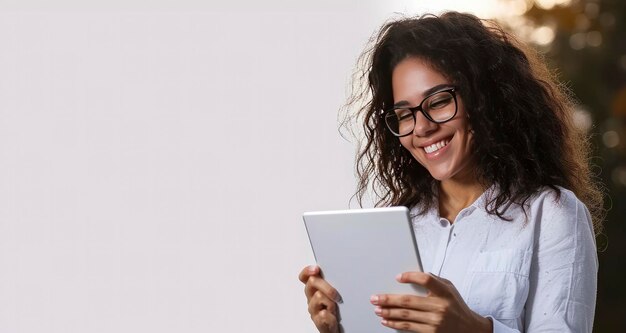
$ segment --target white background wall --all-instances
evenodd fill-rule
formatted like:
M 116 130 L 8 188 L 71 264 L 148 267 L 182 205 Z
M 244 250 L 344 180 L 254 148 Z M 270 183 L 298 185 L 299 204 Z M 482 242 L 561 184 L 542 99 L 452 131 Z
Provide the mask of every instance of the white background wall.
M 338 4 L 330 0 L 307 5 L 275 0 L 262 6 L 257 2 L 212 5 L 189 2 L 147 1 L 81 3 L 66 1 L 53 6 L 43 1 L 4 1 L 0 15 L 0 332 L 313 332 L 297 272 L 313 260 L 300 216 L 306 210 L 345 209 L 354 188 L 353 147 L 337 133 L 337 110 L 345 100 L 347 83 L 357 57 L 369 36 L 397 7 L 356 0 Z

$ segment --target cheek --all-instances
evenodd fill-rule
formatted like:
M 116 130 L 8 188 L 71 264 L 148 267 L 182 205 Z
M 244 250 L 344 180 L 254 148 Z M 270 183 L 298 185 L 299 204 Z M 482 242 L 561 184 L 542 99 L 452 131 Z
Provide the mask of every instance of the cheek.
M 473 132 L 468 126 L 467 130 L 465 132 L 465 143 L 468 149 L 472 149 L 471 148 L 473 145 Z
M 404 148 L 409 149 L 413 147 L 412 139 L 410 135 L 408 136 L 406 136 L 398 138 L 398 139 L 400 143 Z
M 406 139 L 405 137 L 398 139 L 400 144 L 403 148 L 408 148 L 407 145 L 409 143 Z
M 400 141 L 400 145 L 401 143 L 402 148 L 407 150 L 410 152 L 412 151 L 414 147 L 413 148 L 412 141 L 409 139 L 405 138 L 401 138 Z
M 402 149 L 406 149 L 406 150 L 420 165 L 424 166 L 424 164 L 421 157 L 419 153 L 417 153 L 421 148 L 414 146 L 411 138 L 403 137 L 404 138 L 400 138 L 400 144 L 402 145 Z

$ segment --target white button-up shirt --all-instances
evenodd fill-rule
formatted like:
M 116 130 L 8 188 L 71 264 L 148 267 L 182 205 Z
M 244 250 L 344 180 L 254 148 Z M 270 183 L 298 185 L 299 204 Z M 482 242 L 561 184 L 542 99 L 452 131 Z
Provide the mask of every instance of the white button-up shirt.
M 429 210 L 422 215 L 417 215 L 418 209 L 411 210 L 416 239 L 424 270 L 447 279 L 453 283 L 469 307 L 477 313 L 493 320 L 494 332 L 591 332 L 595 309 L 598 262 L 590 215 L 586 207 L 571 191 L 561 188 L 561 196 L 557 201 L 554 191 L 547 189 L 528 201 L 527 217 L 518 205 L 510 205 L 505 214 L 513 221 L 503 220 L 485 211 L 485 200 L 493 188 L 486 192 L 470 206 L 460 212 L 453 223 L 440 217 L 436 208 Z

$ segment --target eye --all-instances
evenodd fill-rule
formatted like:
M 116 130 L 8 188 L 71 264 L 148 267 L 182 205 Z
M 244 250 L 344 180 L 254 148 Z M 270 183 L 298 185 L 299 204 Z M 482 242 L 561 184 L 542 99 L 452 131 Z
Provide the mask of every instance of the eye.
M 442 96 L 435 96 L 430 100 L 428 104 L 428 108 L 432 110 L 440 109 L 450 104 L 452 100 L 452 96 L 446 93 Z
M 401 121 L 406 120 L 412 118 L 412 111 L 411 111 L 407 109 L 397 109 L 395 110 L 396 116 L 398 121 Z

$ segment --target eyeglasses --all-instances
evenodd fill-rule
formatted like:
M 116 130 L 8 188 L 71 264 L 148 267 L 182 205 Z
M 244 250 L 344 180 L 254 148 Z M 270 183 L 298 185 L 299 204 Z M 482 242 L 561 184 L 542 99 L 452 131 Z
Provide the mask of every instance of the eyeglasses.
M 438 124 L 446 122 L 454 118 L 457 112 L 456 87 L 451 87 L 436 92 L 429 95 L 416 107 L 397 106 L 385 111 L 384 116 L 386 124 L 389 129 L 395 136 L 400 137 L 408 135 L 414 131 L 416 120 L 416 112 L 421 111 L 424 116 L 430 121 Z

